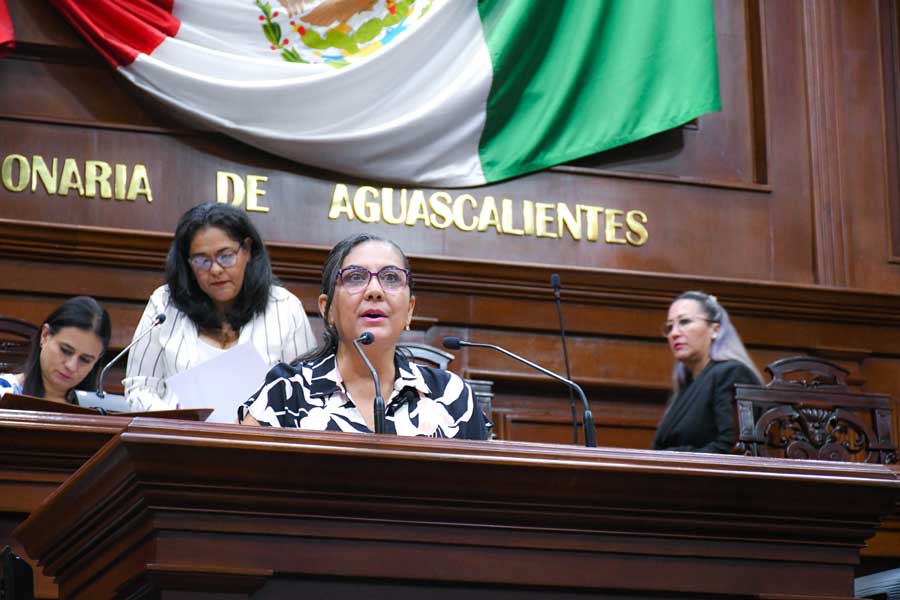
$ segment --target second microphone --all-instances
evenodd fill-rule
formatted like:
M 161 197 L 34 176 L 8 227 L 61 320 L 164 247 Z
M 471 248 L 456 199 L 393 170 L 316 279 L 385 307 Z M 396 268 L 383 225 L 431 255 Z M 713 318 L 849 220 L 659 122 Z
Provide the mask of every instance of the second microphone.
M 455 350 L 465 347 L 487 348 L 497 351 L 567 385 L 579 395 L 583 405 L 583 421 L 586 447 L 596 447 L 596 436 L 592 414 L 589 403 L 581 387 L 573 381 L 557 374 L 508 350 L 497 345 L 465 341 L 455 337 L 445 337 L 442 344 L 448 349 Z

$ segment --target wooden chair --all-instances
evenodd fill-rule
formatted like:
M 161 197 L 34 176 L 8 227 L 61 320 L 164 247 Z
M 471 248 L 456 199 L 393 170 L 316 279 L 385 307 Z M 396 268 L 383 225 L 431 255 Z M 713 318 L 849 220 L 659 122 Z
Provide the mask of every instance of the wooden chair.
M 28 356 L 33 337 L 37 335 L 39 327 L 29 322 L 14 318 L 0 316 L 0 373 L 19 372 Z
M 738 439 L 735 451 L 750 456 L 760 456 L 893 464 L 897 463 L 896 445 L 892 429 L 892 407 L 890 397 L 884 394 L 854 392 L 849 390 L 846 383 L 847 371 L 839 366 L 819 358 L 803 356 L 777 360 L 765 368 L 773 379 L 765 386 L 737 384 L 735 393 Z

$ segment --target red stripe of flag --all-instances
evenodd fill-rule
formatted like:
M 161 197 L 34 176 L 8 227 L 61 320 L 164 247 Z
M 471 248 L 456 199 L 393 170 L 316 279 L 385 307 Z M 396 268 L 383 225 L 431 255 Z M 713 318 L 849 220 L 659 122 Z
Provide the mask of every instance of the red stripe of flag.
M 131 64 L 139 54 L 150 54 L 168 37 L 175 37 L 181 24 L 172 14 L 174 0 L 51 0 L 51 2 L 70 22 L 112 65 L 117 67 Z
M 0 56 L 3 56 L 11 52 L 15 46 L 15 36 L 12 21 L 7 7 L 6 0 L 0 0 Z

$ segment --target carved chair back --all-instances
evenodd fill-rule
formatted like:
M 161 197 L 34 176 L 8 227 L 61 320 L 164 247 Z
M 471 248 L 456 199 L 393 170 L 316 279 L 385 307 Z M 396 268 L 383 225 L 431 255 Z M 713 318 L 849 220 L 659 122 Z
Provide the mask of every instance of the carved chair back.
M 751 456 L 828 460 L 890 464 L 897 463 L 896 444 L 892 428 L 892 405 L 890 397 L 884 394 L 854 392 L 849 389 L 846 382 L 848 371 L 830 362 L 814 357 L 801 356 L 782 359 L 769 364 L 766 369 L 773 379 L 765 386 L 737 384 L 735 394 L 738 438 L 736 452 Z
M 0 316 L 0 373 L 19 372 L 28 356 L 32 339 L 39 332 L 39 327 L 31 323 L 16 318 Z

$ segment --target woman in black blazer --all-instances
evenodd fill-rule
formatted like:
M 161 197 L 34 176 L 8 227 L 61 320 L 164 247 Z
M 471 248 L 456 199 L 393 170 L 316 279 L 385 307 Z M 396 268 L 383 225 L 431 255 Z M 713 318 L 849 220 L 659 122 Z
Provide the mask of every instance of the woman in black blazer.
M 674 390 L 654 438 L 653 449 L 695 452 L 730 453 L 736 439 L 734 424 L 734 383 L 762 384 L 762 378 L 749 356 L 727 313 L 714 296 L 698 291 L 690 291 L 679 296 L 670 306 L 664 329 L 665 335 L 676 362 L 673 372 L 673 384 Z

